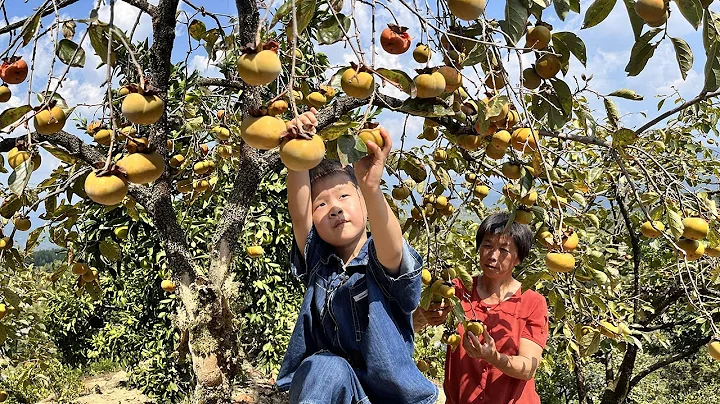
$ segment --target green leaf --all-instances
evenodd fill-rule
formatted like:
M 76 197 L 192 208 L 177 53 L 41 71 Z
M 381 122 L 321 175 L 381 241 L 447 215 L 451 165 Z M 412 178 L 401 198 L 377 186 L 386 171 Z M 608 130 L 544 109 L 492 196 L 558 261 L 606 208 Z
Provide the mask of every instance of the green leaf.
M 416 93 L 415 85 L 413 79 L 406 73 L 401 70 L 395 70 L 380 68 L 375 70 L 376 73 L 384 79 L 389 82 L 393 85 L 399 88 L 404 92 L 408 94 L 412 97 L 415 97 Z
M 331 16 L 320 23 L 318 27 L 317 37 L 319 44 L 324 45 L 333 44 L 343 39 L 344 33 L 349 31 L 352 22 L 350 18 L 341 13 L 337 15 L 337 20 L 335 16 Z M 338 18 L 342 24 L 342 28 L 338 22 Z
M 592 340 L 588 347 L 582 351 L 582 356 L 590 356 L 594 354 L 598 351 L 600 345 L 601 339 L 601 333 L 596 331 L 597 332 L 594 332 Z
M 559 55 L 560 62 L 561 68 L 562 75 L 566 75 L 569 70 L 570 64 L 569 62 L 571 53 L 567 46 L 563 41 L 558 39 L 553 41 L 553 46 L 555 53 Z
M 11 125 L 20 119 L 24 116 L 33 109 L 28 105 L 24 105 L 19 107 L 11 108 L 7 109 L 0 114 L 0 129 L 3 129 Z
M 3 218 L 8 219 L 12 218 L 15 213 L 21 208 L 23 204 L 21 199 L 15 195 L 10 195 L 7 199 L 6 198 L 0 206 L 0 214 Z
M 437 99 L 407 98 L 398 109 L 400 112 L 404 112 L 411 115 L 427 117 L 438 117 L 454 115 L 455 113 L 450 106 Z
M 471 290 L 473 283 L 473 279 L 470 271 L 472 268 L 473 263 L 469 260 L 465 262 L 465 265 L 459 265 L 455 267 L 456 274 L 463 284 L 467 290 Z
M 28 45 L 37 31 L 40 22 L 41 16 L 41 11 L 43 10 L 38 10 L 35 15 L 27 20 L 23 26 L 21 31 L 21 35 L 23 39 L 23 47 Z
M 635 10 L 635 0 L 624 0 L 624 2 L 630 21 L 633 31 L 635 39 L 636 41 L 640 37 L 645 23 L 637 14 Z
M 692 51 L 690 47 L 687 42 L 679 38 L 675 38 L 671 37 L 672 42 L 676 53 L 676 57 L 680 70 L 683 80 L 687 79 L 687 73 L 691 70 L 694 60 Z
M 612 100 L 605 98 L 604 101 L 604 105 L 606 110 L 607 116 L 609 122 L 612 126 L 616 126 L 619 122 L 620 117 L 617 108 Z
M 290 14 L 292 10 L 292 0 L 286 0 L 284 4 L 280 7 L 277 10 L 274 14 L 271 22 L 268 28 L 269 29 L 273 27 L 281 20 Z
M 636 76 L 643 70 L 649 60 L 653 55 L 656 48 L 657 48 L 658 44 L 651 45 L 649 42 L 662 30 L 658 28 L 654 28 L 641 36 L 632 47 L 630 59 L 625 69 L 629 76 Z
M 588 7 L 581 30 L 582 29 L 593 27 L 597 25 L 607 18 L 610 13 L 616 4 L 616 0 L 596 0 Z
M 341 162 L 345 165 L 351 164 L 361 159 L 367 155 L 367 147 L 362 139 L 358 136 L 349 134 L 338 137 L 338 154 Z
M 77 160 L 76 158 L 68 153 L 64 150 L 52 145 L 44 143 L 40 145 L 51 154 L 55 157 L 64 162 L 70 164 L 74 164 Z
M 637 134 L 631 129 L 625 128 L 621 128 L 612 135 L 613 139 L 612 143 L 614 147 L 619 147 L 634 143 L 637 139 Z
M 420 160 L 415 157 L 411 156 L 405 156 L 405 158 L 401 160 L 398 166 L 399 169 L 405 172 L 415 181 L 419 183 L 423 181 L 427 178 L 427 172 L 424 166 Z
M 553 45 L 558 41 L 562 42 L 567 49 L 580 61 L 583 66 L 586 66 L 587 60 L 586 47 L 583 41 L 575 34 L 571 32 L 559 32 L 552 34 Z
M 430 287 L 424 287 L 421 293 L 420 301 L 419 305 L 425 310 L 428 310 L 432 300 L 433 294 Z
M 26 242 L 26 246 L 25 250 L 27 251 L 31 251 L 35 246 L 41 234 L 44 230 L 43 226 L 35 229 L 28 235 L 28 238 Z
M 13 290 L 7 287 L 6 287 L 4 288 L 3 288 L 2 292 L 4 296 L 4 300 L 8 303 L 13 306 L 17 309 L 22 305 L 22 300 L 18 294 Z
M 455 322 L 461 322 L 465 321 L 466 317 L 465 312 L 463 306 L 457 297 L 453 297 L 454 303 L 452 312 L 455 319 Z
M 666 211 L 666 219 L 668 223 L 668 227 L 675 239 L 679 239 L 682 235 L 684 230 L 684 226 L 682 222 L 682 218 L 680 214 L 672 208 L 668 208 Z
M 497 95 L 490 99 L 487 106 L 486 117 L 495 117 L 501 114 L 503 109 L 509 102 L 508 96 L 502 95 Z
M 636 101 L 643 100 L 644 97 L 638 94 L 633 90 L 629 89 L 620 89 L 612 92 L 613 93 L 608 94 L 608 96 L 613 96 L 630 100 L 634 100 Z
M 529 16 L 528 4 L 521 0 L 507 0 L 505 10 L 505 23 L 502 27 L 503 31 L 509 36 L 508 40 L 511 45 L 515 45 L 522 36 Z
M 13 172 L 9 175 L 9 189 L 14 193 L 19 196 L 23 193 L 28 183 L 33 170 L 34 165 L 31 159 L 27 159 L 15 168 Z
M 188 28 L 189 35 L 194 39 L 198 41 L 205 38 L 207 31 L 206 25 L 201 21 L 194 19 L 190 24 Z
M 131 42 L 121 30 L 113 25 L 112 30 L 107 24 L 101 23 L 97 23 L 92 25 L 88 28 L 88 32 L 92 46 L 96 54 L 101 59 L 103 63 L 108 64 L 108 43 L 111 33 L 113 40 L 110 59 L 110 65 L 115 66 L 117 59 L 117 53 L 124 48 L 123 40 L 130 45 Z
M 556 12 L 561 21 L 565 21 L 567 14 L 571 11 L 578 13 L 580 12 L 580 0 L 556 0 L 553 1 Z
M 600 227 L 600 223 L 599 219 L 596 214 L 590 213 L 586 213 L 585 215 L 592 223 L 594 227 L 599 229 Z
M 710 49 L 707 54 L 706 64 L 704 68 L 705 80 L 703 91 L 708 92 L 716 91 L 720 86 L 720 43 L 717 39 L 713 42 Z
M 339 121 L 331 124 L 322 129 L 318 134 L 326 141 L 331 141 L 338 138 L 346 133 L 351 129 L 355 128 L 359 124 L 355 121 Z
M 307 27 L 310 23 L 315 13 L 317 5 L 316 0 L 297 0 L 296 3 L 297 30 L 298 34 L 302 33 Z M 292 21 L 287 25 L 291 32 L 288 36 L 290 39 L 292 36 Z
M 705 51 L 708 52 L 718 35 L 718 26 L 717 24 L 718 16 L 714 13 L 706 9 L 704 14 L 702 34 L 703 39 L 703 43 Z
M 115 242 L 111 240 L 104 240 L 100 242 L 99 249 L 100 253 L 106 258 L 111 261 L 115 261 L 119 260 L 120 256 L 121 250 L 120 246 Z
M 557 79 L 552 79 L 551 83 L 560 102 L 560 106 L 563 112 L 566 116 L 570 116 L 572 113 L 572 107 L 573 103 L 572 94 L 570 89 L 568 85 L 563 80 Z
M 693 27 L 696 31 L 699 27 L 703 14 L 703 8 L 699 0 L 674 0 L 677 5 L 680 12 L 685 18 Z
M 63 39 L 58 42 L 56 54 L 63 63 L 72 67 L 83 67 L 86 59 L 85 51 L 74 42 L 68 39 Z

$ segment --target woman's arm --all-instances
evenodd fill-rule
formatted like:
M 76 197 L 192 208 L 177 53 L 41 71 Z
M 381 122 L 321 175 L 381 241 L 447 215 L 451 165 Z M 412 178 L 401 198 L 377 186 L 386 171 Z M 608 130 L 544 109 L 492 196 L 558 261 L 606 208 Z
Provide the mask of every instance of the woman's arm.
M 500 353 L 496 349 L 494 340 L 485 329 L 483 335 L 485 343 L 481 343 L 473 333 L 467 331 L 463 339 L 463 344 L 468 356 L 484 360 L 511 377 L 523 380 L 529 380 L 533 378 L 542 356 L 543 348 L 534 342 L 524 338 L 520 339 L 518 355 L 508 355 Z

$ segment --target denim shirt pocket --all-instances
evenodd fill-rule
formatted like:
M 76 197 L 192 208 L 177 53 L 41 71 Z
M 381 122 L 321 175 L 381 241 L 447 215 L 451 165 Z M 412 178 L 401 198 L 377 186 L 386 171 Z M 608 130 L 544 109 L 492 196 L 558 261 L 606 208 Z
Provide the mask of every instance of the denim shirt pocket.
M 366 279 L 364 277 L 351 287 L 350 290 L 351 307 L 356 341 L 360 341 L 368 326 L 369 320 L 369 305 L 368 288 Z

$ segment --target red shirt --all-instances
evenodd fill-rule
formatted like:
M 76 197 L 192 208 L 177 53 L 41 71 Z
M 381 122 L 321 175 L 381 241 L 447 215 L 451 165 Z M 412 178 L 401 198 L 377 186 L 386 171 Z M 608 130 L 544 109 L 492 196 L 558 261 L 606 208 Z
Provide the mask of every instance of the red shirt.
M 477 293 L 478 276 L 473 279 L 472 291 L 468 291 L 459 280 L 455 280 L 456 296 L 459 297 L 468 320 L 474 319 L 482 321 L 495 342 L 497 351 L 509 356 L 517 355 L 520 339 L 525 338 L 545 348 L 548 336 L 548 310 L 545 298 L 537 292 L 530 290 L 523 292 L 519 289 L 513 296 L 497 305 L 489 305 L 483 302 Z M 446 360 L 444 388 L 448 404 L 540 404 L 540 400 L 535 388 L 534 379 L 526 381 L 510 377 L 484 360 L 469 357 L 461 344 L 453 353 L 448 345 Z M 456 331 L 462 336 L 464 331 L 461 323 Z

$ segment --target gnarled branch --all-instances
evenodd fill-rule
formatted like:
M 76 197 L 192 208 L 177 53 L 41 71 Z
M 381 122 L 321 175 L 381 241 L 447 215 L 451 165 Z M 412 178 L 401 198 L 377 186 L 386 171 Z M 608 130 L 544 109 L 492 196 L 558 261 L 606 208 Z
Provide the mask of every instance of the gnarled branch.
M 645 377 L 653 372 L 671 364 L 684 359 L 696 353 L 699 349 L 710 341 L 711 337 L 709 335 L 691 345 L 685 350 L 672 355 L 651 365 L 633 377 L 629 384 L 629 390 L 636 385 Z

